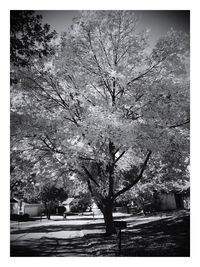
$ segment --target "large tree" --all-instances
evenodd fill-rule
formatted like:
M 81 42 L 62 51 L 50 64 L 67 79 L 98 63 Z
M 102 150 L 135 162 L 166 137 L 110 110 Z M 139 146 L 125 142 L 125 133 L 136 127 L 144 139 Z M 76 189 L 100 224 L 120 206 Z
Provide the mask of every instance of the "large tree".
M 189 81 L 186 66 L 188 56 L 188 36 L 181 32 L 170 31 L 167 35 L 159 39 L 154 48 L 149 47 L 149 37 L 147 31 L 138 32 L 137 19 L 132 11 L 85 11 L 75 20 L 71 31 L 62 35 L 57 52 L 46 59 L 37 57 L 31 66 L 16 70 L 16 75 L 20 75 L 20 84 L 13 86 L 11 106 L 15 112 L 23 113 L 26 125 L 21 133 L 24 138 L 14 147 L 24 151 L 23 156 L 36 158 L 39 154 L 41 160 L 34 166 L 42 176 L 49 172 L 50 166 L 55 170 L 64 171 L 69 176 L 80 179 L 86 183 L 91 194 L 104 216 L 107 234 L 115 233 L 112 211 L 114 202 L 120 196 L 129 190 L 141 180 L 148 168 L 174 144 L 180 148 L 181 153 L 188 153 L 189 93 Z

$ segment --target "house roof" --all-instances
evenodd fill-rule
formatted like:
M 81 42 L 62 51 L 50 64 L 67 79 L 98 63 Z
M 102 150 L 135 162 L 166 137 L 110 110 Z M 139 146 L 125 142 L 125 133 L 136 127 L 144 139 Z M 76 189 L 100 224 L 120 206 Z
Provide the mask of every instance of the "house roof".
M 10 201 L 10 203 L 18 203 L 20 201 L 15 198 L 11 198 Z
M 12 203 L 15 203 L 20 202 L 21 199 L 18 198 L 14 196 L 10 198 L 10 202 Z
M 180 187 L 182 186 L 177 186 L 173 188 L 169 189 L 165 189 L 163 188 L 158 192 L 163 193 L 173 193 L 185 195 L 189 195 L 190 193 L 190 186 L 188 183 L 187 185 Z
M 67 199 L 63 202 L 62 203 L 62 204 L 67 205 L 68 205 L 75 199 L 73 198 L 69 198 Z
M 21 199 L 19 199 L 15 197 L 14 197 L 10 199 L 10 203 L 20 203 L 21 200 L 23 204 L 29 204 Z

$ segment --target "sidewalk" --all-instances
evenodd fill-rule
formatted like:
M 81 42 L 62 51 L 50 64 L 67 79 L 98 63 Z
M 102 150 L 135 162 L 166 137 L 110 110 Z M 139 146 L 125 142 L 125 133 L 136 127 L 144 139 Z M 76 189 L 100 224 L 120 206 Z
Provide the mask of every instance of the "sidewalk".
M 92 216 L 76 215 L 77 216 L 69 216 L 67 219 L 63 220 L 61 216 L 52 216 L 52 220 L 43 219 L 42 221 L 22 222 L 18 223 L 18 222 L 11 224 L 11 242 L 23 240 L 49 238 L 68 239 L 78 237 L 82 237 L 89 234 L 101 233 L 105 233 L 103 216 L 99 215 L 94 217 L 94 220 Z M 160 216 L 153 216 L 149 217 L 139 216 L 134 216 L 129 214 L 115 213 L 114 218 L 118 220 L 122 220 L 127 222 L 127 230 L 134 225 L 137 225 L 153 221 L 160 220 Z

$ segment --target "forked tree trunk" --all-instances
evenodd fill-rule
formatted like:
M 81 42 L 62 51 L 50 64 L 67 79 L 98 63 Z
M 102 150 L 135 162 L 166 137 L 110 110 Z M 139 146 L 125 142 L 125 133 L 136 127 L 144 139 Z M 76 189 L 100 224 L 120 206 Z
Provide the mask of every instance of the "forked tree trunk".
M 105 225 L 106 229 L 106 235 L 108 235 L 108 236 L 116 233 L 116 230 L 114 225 L 113 214 L 113 202 L 109 200 L 108 200 L 104 203 L 103 207 L 104 206 L 102 211 L 104 218 Z

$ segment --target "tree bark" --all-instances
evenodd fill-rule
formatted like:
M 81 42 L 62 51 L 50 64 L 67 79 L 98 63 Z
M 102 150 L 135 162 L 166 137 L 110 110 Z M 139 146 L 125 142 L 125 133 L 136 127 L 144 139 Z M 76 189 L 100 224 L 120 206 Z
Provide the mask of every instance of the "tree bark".
M 44 205 L 45 203 L 45 207 L 47 218 L 49 221 L 51 218 L 50 209 L 49 204 L 45 202 Z
M 114 225 L 113 214 L 113 201 L 110 199 L 106 199 L 104 202 L 102 211 L 104 218 L 105 225 L 106 229 L 106 235 L 110 236 L 111 235 L 116 233 L 116 230 Z
M 50 220 L 51 219 L 51 215 L 49 209 L 47 212 L 47 219 Z

